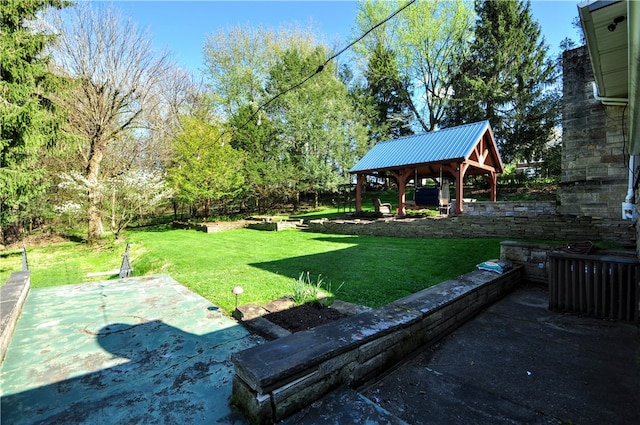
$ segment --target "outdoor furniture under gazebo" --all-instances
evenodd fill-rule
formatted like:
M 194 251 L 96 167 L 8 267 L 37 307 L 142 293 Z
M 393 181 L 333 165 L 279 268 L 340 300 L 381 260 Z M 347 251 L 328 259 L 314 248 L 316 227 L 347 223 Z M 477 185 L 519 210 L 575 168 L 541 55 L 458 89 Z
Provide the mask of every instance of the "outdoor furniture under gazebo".
M 392 209 L 392 207 L 390 203 L 382 203 L 380 199 L 378 198 L 377 198 L 373 200 L 374 208 L 377 213 L 387 214 L 391 213 Z
M 398 215 L 406 215 L 405 187 L 411 179 L 416 184 L 423 179 L 431 178 L 437 181 L 440 191 L 448 178 L 455 180 L 456 194 L 455 213 L 460 214 L 463 210 L 463 195 L 464 177 L 470 175 L 482 175 L 490 185 L 490 199 L 495 202 L 497 197 L 497 174 L 503 172 L 503 165 L 488 121 L 482 121 L 441 130 L 413 135 L 378 143 L 351 169 L 349 173 L 357 175 L 356 194 L 356 211 L 362 211 L 362 186 L 367 176 L 384 177 L 390 176 L 395 178 L 399 189 Z

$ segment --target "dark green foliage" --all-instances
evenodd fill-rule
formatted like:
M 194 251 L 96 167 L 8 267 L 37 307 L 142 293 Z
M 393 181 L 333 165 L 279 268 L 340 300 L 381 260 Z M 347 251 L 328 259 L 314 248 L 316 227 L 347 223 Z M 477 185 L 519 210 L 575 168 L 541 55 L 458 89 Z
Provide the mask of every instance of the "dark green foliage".
M 60 84 L 60 80 L 50 74 L 47 69 L 48 59 L 43 53 L 46 47 L 52 40 L 51 36 L 37 31 L 29 25 L 38 13 L 50 7 L 61 8 L 67 6 L 67 2 L 58 0 L 26 1 L 2 0 L 0 8 L 0 216 L 0 243 L 19 236 L 24 221 L 33 217 L 31 208 L 40 204 L 39 200 L 45 193 L 47 186 L 42 160 L 46 150 L 55 147 L 61 123 L 61 115 L 52 100 L 52 94 Z
M 454 100 L 447 114 L 447 125 L 455 125 L 489 119 L 504 162 L 537 159 L 543 154 L 560 117 L 560 96 L 554 84 L 558 78 L 557 68 L 547 56 L 547 47 L 544 43 L 539 24 L 533 20 L 529 2 L 515 1 L 476 1 L 477 18 L 474 42 L 469 56 L 463 63 L 455 77 L 454 88 Z
M 368 67 L 365 73 L 368 84 L 365 92 L 372 97 L 377 111 L 377 124 L 383 131 L 382 135 L 371 134 L 373 139 L 380 141 L 412 134 L 410 123 L 413 115 L 410 106 L 410 99 L 405 88 L 409 86 L 408 81 L 402 81 L 399 72 L 395 53 L 378 43 L 368 61 Z
M 293 194 L 292 189 L 287 183 L 294 178 L 295 170 L 290 162 L 285 160 L 286 154 L 278 140 L 273 124 L 264 111 L 257 112 L 248 105 L 240 108 L 237 114 L 231 118 L 229 124 L 234 130 L 231 134 L 231 147 L 246 154 L 243 169 L 245 184 L 240 194 L 246 207 L 264 213 L 275 205 L 284 204 Z
M 338 185 L 348 181 L 347 171 L 355 163 L 354 146 L 357 146 L 364 133 L 353 104 L 344 84 L 339 78 L 334 62 L 325 63 L 323 71 L 319 71 L 319 66 L 325 62 L 329 52 L 324 46 L 317 46 L 306 51 L 296 48 L 292 48 L 285 51 L 270 71 L 267 87 L 267 93 L 276 98 L 266 108 L 266 114 L 274 127 L 280 147 L 280 160 L 289 163 L 295 171 L 287 183 L 296 193 L 305 192 L 317 193 L 337 189 Z M 304 84 L 293 90 L 289 90 L 292 85 L 307 80 Z M 297 197 L 293 201 L 295 206 L 298 202 Z
M 561 153 L 562 151 L 562 145 L 559 143 L 550 147 L 544 152 L 542 157 L 543 163 L 542 168 L 539 173 L 542 177 L 559 176 L 561 175 L 562 169 L 561 167 L 562 163 Z

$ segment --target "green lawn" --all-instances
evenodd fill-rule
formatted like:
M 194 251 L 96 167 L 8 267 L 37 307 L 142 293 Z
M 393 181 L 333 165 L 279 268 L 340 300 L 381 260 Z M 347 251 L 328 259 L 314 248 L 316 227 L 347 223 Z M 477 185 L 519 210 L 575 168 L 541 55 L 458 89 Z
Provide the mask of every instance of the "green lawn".
M 99 248 L 90 248 L 85 244 L 73 242 L 66 242 L 27 248 L 27 257 L 30 270 L 32 287 L 45 287 L 106 279 L 110 276 L 103 277 L 88 278 L 86 273 L 95 272 L 101 272 L 119 269 L 126 243 L 108 244 Z M 4 283 L 12 272 L 21 270 L 22 264 L 21 250 L 12 250 L 0 252 L 0 282 Z
M 239 299 L 240 304 L 253 303 L 261 304 L 276 298 L 292 294 L 297 280 L 301 273 L 309 273 L 312 281 L 320 277 L 325 287 L 341 300 L 376 307 L 474 269 L 478 262 L 499 257 L 499 239 L 448 239 L 412 239 L 320 234 L 292 230 L 275 232 L 241 229 L 209 234 L 188 230 L 176 230 L 169 228 L 157 228 L 153 230 L 127 231 L 124 240 L 97 251 L 82 244 L 68 243 L 28 249 L 33 288 L 87 281 L 86 273 L 119 268 L 126 241 L 131 243 L 131 258 L 135 276 L 154 273 L 166 273 L 230 313 L 235 305 L 235 297 L 231 291 L 234 286 L 241 286 L 245 290 Z M 0 279 L 5 280 L 11 270 L 20 270 L 20 255 L 3 255 L 0 259 Z

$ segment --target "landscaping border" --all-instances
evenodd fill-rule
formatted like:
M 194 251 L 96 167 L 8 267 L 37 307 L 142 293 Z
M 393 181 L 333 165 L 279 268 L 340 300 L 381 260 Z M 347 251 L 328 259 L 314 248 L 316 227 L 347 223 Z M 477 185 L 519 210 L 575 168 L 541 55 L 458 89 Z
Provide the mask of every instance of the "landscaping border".
M 0 288 L 0 363 L 3 360 L 7 350 L 17 322 L 30 289 L 30 271 L 21 271 L 12 273 L 9 278 Z
M 436 218 L 385 218 L 370 220 L 361 219 L 339 220 L 310 220 L 308 231 L 320 233 L 416 238 L 478 238 L 555 240 L 573 242 L 586 240 L 611 242 L 635 247 L 636 233 L 633 223 L 629 221 L 589 217 L 581 217 L 553 214 L 532 216 L 464 215 Z
M 254 424 L 269 424 L 281 420 L 312 403 L 341 384 L 354 385 L 370 379 L 404 358 L 410 353 L 445 336 L 479 312 L 482 308 L 496 301 L 522 281 L 522 268 L 519 266 L 503 274 L 477 270 L 444 282 L 371 311 L 361 313 L 306 331 L 296 333 L 232 355 L 235 372 L 233 380 L 233 401 Z

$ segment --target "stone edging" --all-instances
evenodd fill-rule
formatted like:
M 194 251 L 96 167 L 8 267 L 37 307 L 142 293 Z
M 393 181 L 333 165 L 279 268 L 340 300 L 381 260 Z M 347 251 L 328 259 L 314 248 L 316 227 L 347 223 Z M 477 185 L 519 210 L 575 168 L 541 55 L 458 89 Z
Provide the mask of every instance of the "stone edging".
M 410 353 L 445 336 L 476 314 L 484 307 L 500 298 L 521 281 L 521 266 L 501 275 L 490 272 L 477 270 L 416 293 L 374 310 L 365 312 L 305 331 L 292 334 L 232 355 L 235 372 L 233 380 L 233 401 L 253 423 L 268 424 L 279 421 L 305 407 L 340 385 L 354 385 L 370 379 L 402 359 Z
M 629 221 L 566 216 L 554 214 L 540 215 L 532 217 L 463 215 L 438 218 L 389 218 L 374 220 L 313 220 L 309 222 L 309 231 L 319 233 L 361 235 L 414 238 L 460 238 L 533 239 L 575 242 L 584 240 L 613 242 L 617 244 L 635 246 L 636 239 L 635 226 Z
M 19 316 L 27 296 L 30 289 L 30 271 L 13 272 L 9 278 L 0 288 L 0 363 L 4 358 Z

